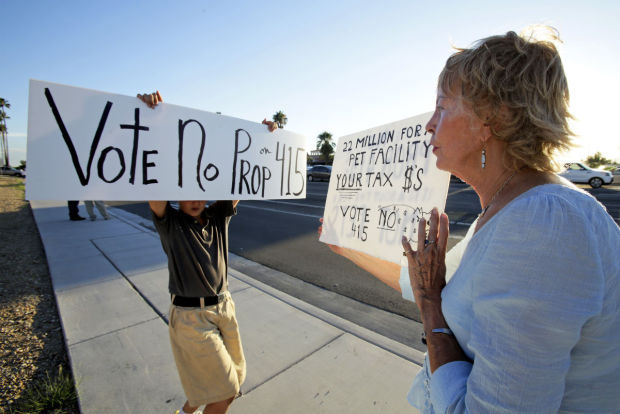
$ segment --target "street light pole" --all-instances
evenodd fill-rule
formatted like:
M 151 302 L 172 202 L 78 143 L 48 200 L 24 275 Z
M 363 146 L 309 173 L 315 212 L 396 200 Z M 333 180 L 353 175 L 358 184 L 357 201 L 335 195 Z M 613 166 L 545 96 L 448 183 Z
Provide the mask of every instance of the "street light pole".
M 4 161 L 4 166 L 9 166 L 9 155 L 7 135 L 8 131 L 6 125 L 6 119 L 11 117 L 6 116 L 5 108 L 10 108 L 11 106 L 9 102 L 5 98 L 0 98 L 0 127 L 2 134 L 2 150 Z

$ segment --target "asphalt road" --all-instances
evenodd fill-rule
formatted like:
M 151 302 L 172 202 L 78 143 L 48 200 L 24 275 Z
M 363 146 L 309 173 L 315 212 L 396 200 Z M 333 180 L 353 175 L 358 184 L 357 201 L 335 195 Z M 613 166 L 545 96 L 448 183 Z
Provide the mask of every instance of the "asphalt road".
M 328 182 L 308 182 L 307 198 L 303 200 L 243 201 L 238 205 L 238 215 L 231 221 L 229 248 L 231 252 L 315 285 L 387 311 L 419 321 L 419 315 L 415 305 L 402 299 L 400 295 L 348 261 L 333 253 L 322 243 L 318 242 L 317 229 L 320 224 L 318 220 L 322 215 L 328 186 Z M 478 198 L 470 187 L 463 183 L 453 181 L 450 187 L 446 210 L 451 220 L 451 233 L 450 248 L 466 231 L 468 226 L 476 217 L 480 210 Z M 620 224 L 620 184 L 596 189 L 582 186 L 606 206 L 611 216 Z M 151 217 L 147 203 L 128 204 L 117 202 L 108 203 L 144 217 Z M 288 284 L 264 280 L 289 294 L 299 297 L 299 292 L 295 292 Z

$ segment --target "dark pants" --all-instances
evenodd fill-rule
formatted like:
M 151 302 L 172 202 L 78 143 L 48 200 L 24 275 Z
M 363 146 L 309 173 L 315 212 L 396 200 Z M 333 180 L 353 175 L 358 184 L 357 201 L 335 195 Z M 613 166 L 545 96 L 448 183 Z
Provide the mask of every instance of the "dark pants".
M 69 216 L 70 218 L 74 218 L 79 217 L 79 209 L 78 207 L 79 201 L 68 201 Z

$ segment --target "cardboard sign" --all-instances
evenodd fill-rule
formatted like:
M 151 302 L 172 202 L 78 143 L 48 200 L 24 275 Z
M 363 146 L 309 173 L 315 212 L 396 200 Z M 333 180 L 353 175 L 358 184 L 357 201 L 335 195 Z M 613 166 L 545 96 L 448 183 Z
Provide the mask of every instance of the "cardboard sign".
M 339 139 L 332 169 L 324 215 L 323 229 L 320 241 L 361 251 L 386 260 L 400 264 L 402 255 L 401 239 L 403 235 L 409 237 L 415 250 L 417 243 L 417 231 L 420 218 L 424 217 L 428 220 L 432 208 L 437 207 L 441 213 L 445 207 L 448 190 L 450 174 L 437 169 L 430 141 L 431 136 L 425 132 L 425 125 L 433 113 L 427 113 L 415 117 L 362 131 Z
M 25 197 L 30 200 L 161 200 L 272 199 L 306 198 L 306 160 L 305 137 L 282 129 L 270 134 L 266 125 L 212 113 L 163 103 L 151 109 L 135 97 L 117 95 L 51 83 L 30 80 L 27 148 L 28 174 Z

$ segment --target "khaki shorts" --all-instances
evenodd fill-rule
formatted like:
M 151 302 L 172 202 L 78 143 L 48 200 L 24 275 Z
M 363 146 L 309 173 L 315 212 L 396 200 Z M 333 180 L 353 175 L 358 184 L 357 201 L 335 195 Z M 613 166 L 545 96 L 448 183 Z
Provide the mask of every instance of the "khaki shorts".
M 246 366 L 235 311 L 235 305 L 228 291 L 223 301 L 216 305 L 199 308 L 188 308 L 171 305 L 169 317 L 169 331 L 172 350 L 183 388 L 190 405 L 199 406 L 229 399 L 238 393 L 246 375 Z

